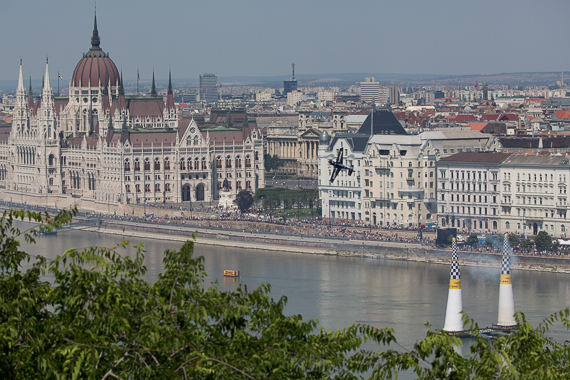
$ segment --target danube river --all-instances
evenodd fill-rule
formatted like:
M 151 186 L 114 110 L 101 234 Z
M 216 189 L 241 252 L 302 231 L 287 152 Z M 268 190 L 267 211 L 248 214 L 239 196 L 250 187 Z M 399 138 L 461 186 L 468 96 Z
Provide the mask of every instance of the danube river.
M 239 280 L 251 289 L 263 283 L 270 283 L 273 299 L 285 295 L 288 299 L 285 314 L 301 314 L 304 320 L 317 318 L 326 329 L 340 329 L 358 320 L 377 327 L 392 327 L 400 344 L 410 349 L 416 341 L 424 337 L 428 329 L 424 324 L 429 321 L 433 328 L 443 328 L 449 281 L 449 265 L 331 256 L 312 255 L 198 245 L 194 254 L 204 256 L 208 283 L 219 280 L 219 289 L 232 290 L 237 286 L 238 280 L 220 276 L 224 269 L 238 269 L 242 275 Z M 551 313 L 570 305 L 570 275 L 523 271 L 513 271 L 513 283 L 516 309 L 525 313 L 534 326 Z M 499 268 L 477 267 L 461 267 L 461 274 L 464 311 L 482 327 L 489 326 L 497 321 L 499 281 Z M 28 252 L 53 257 L 72 247 L 79 248 L 98 245 L 110 247 L 122 241 L 121 236 L 69 230 L 63 230 L 56 236 L 38 236 L 36 246 L 26 247 Z M 135 240 L 131 244 L 142 242 L 147 252 L 145 259 L 148 281 L 154 281 L 162 269 L 163 252 L 167 247 L 178 248 L 182 243 L 157 240 Z M 561 341 L 570 338 L 570 333 L 557 325 L 550 335 Z

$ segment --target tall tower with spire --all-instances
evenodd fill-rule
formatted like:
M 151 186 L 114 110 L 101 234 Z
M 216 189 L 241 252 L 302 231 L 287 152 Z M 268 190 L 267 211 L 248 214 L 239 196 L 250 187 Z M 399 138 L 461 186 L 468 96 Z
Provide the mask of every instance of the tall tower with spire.
M 16 92 L 16 101 L 14 109 L 13 126 L 12 133 L 16 135 L 21 136 L 29 132 L 29 117 L 32 110 L 28 107 L 28 101 L 26 98 L 26 91 L 24 85 L 23 73 L 22 64 L 22 60 L 20 59 L 19 73 L 18 86 Z
M 178 118 L 176 109 L 174 101 L 174 95 L 171 76 L 171 72 L 169 69 L 169 80 L 167 92 L 166 105 L 164 109 L 164 123 L 166 128 L 174 129 L 178 127 Z
M 41 98 L 41 104 L 38 113 L 38 138 L 44 141 L 55 140 L 57 135 L 56 126 L 56 119 L 53 95 L 53 92 L 50 84 L 50 80 L 48 60 L 46 58 L 46 66 L 43 86 Z
M 29 94 L 27 98 L 23 83 L 22 66 L 20 61 L 20 69 L 15 110 L 15 117 L 9 140 L 10 149 L 14 158 L 13 162 L 7 175 L 6 190 L 19 194 L 23 193 L 33 195 L 46 194 L 54 190 L 58 191 L 61 177 L 59 168 L 57 164 L 60 156 L 60 148 L 58 130 L 58 122 L 52 88 L 50 83 L 49 64 L 47 58 L 39 106 L 36 111 L 30 82 Z

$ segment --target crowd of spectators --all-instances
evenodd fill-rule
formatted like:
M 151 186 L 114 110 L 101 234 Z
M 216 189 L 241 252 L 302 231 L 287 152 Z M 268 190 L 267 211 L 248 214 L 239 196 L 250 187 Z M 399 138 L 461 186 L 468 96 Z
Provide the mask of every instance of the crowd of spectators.
M 111 213 L 80 213 L 79 215 L 88 218 L 122 220 L 132 222 L 160 224 L 177 224 L 188 226 L 222 230 L 304 237 L 357 241 L 369 241 L 411 243 L 426 245 L 435 245 L 434 229 L 424 229 L 418 234 L 416 229 L 395 226 L 373 227 L 363 221 L 346 221 L 335 223 L 319 218 L 284 218 L 278 215 L 274 216 L 262 215 L 261 211 L 253 208 L 250 213 L 243 214 L 236 211 L 223 210 L 217 207 L 206 207 L 184 208 L 183 212 L 180 206 L 168 204 L 147 204 L 148 212 L 141 216 Z M 520 255 L 570 258 L 570 251 L 565 247 L 557 247 L 552 250 L 538 251 L 534 246 L 526 247 L 516 245 L 512 248 L 514 254 Z M 462 251 L 472 251 L 501 253 L 502 241 L 497 240 L 492 245 L 486 242 L 472 245 L 458 243 L 458 249 Z M 25 205 L 26 208 L 37 211 L 54 213 L 58 210 L 34 205 Z M 162 216 L 155 215 L 154 209 L 174 211 L 169 215 Z M 21 205 L 0 202 L 9 207 L 21 207 Z

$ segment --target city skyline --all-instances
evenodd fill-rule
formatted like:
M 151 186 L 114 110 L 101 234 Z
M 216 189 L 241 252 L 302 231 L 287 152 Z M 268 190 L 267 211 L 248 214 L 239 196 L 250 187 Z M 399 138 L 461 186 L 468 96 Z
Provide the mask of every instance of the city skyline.
M 296 63 L 297 75 L 336 73 L 383 73 L 469 75 L 509 72 L 559 72 L 562 66 L 570 67 L 570 51 L 561 48 L 565 15 L 570 12 L 570 2 L 551 1 L 545 6 L 529 1 L 504 1 L 498 3 L 484 0 L 471 4 L 443 0 L 428 2 L 413 0 L 391 4 L 363 2 L 349 4 L 341 1 L 236 2 L 221 0 L 217 2 L 191 3 L 172 1 L 158 9 L 156 3 L 148 1 L 97 2 L 97 14 L 101 46 L 129 78 L 136 77 L 135 71 L 139 68 L 142 78 L 151 78 L 153 67 L 158 80 L 166 78 L 171 67 L 174 78 L 197 78 L 202 72 L 213 72 L 221 76 L 269 76 L 290 75 L 292 61 Z M 65 0 L 47 2 L 38 1 L 5 3 L 0 30 L 5 37 L 3 53 L 4 59 L 0 61 L 0 80 L 13 80 L 17 74 L 19 59 L 23 58 L 25 75 L 36 79 L 42 75 L 46 56 L 50 58 L 50 68 L 67 82 L 82 54 L 88 51 L 93 21 L 94 3 Z M 549 7 L 557 12 L 544 12 Z

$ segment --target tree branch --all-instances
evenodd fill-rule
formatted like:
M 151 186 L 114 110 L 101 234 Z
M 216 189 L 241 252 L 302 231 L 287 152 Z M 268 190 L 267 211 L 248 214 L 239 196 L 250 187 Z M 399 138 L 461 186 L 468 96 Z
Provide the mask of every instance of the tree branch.
M 103 377 L 101 380 L 105 380 L 108 376 L 111 376 L 117 379 L 122 379 L 113 373 L 113 369 L 115 369 L 128 355 L 128 351 L 123 354 L 123 355 L 112 367 Z
M 194 357 L 190 359 L 189 359 L 180 365 L 174 372 L 175 374 L 185 367 L 189 362 L 199 359 L 199 357 Z

